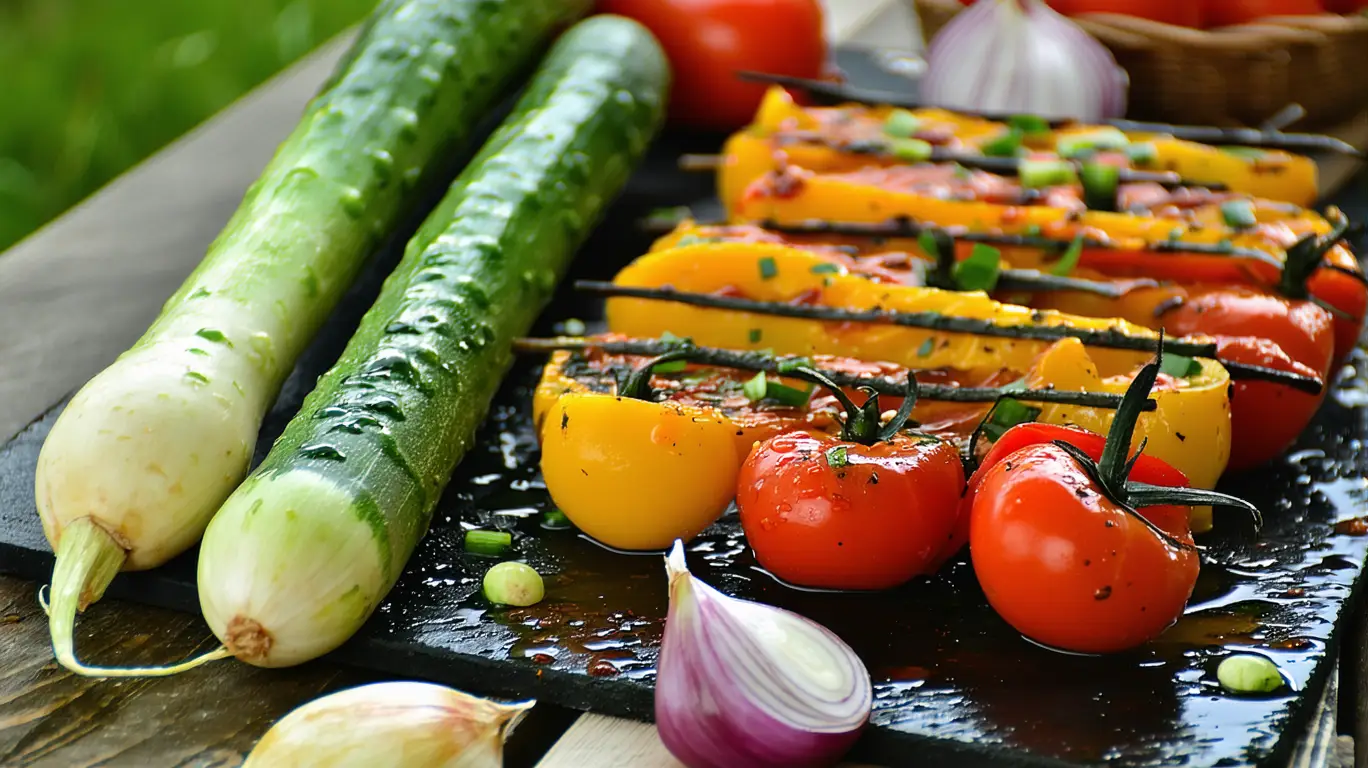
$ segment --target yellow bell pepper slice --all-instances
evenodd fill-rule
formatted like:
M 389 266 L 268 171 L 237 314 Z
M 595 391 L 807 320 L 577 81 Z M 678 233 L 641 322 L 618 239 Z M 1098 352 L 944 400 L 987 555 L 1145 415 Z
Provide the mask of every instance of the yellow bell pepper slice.
M 718 176 L 718 194 L 730 211 L 750 182 L 775 169 L 776 160 L 819 172 L 839 172 L 875 165 L 898 164 L 897 159 L 832 150 L 822 145 L 784 142 L 781 137 L 799 132 L 842 135 L 879 135 L 892 109 L 857 105 L 810 108 L 798 106 L 784 89 L 775 85 L 767 93 L 752 125 L 730 138 L 723 151 L 724 161 Z M 1148 144 L 1153 159 L 1136 168 L 1173 171 L 1183 178 L 1206 184 L 1221 183 L 1233 191 L 1308 207 L 1318 198 L 1318 168 L 1312 159 L 1280 150 L 1229 150 L 1163 135 L 1132 133 L 1126 136 L 1131 142 Z M 911 110 L 920 130 L 953 136 L 946 146 L 974 153 L 1007 130 L 1002 123 L 932 108 Z M 1061 139 L 1099 131 L 1099 126 L 1075 125 L 1025 136 L 1025 146 L 1038 151 L 1052 151 Z
M 905 312 L 928 312 L 983 319 L 1010 326 L 1063 326 L 1114 331 L 1154 339 L 1154 331 L 1120 320 L 1087 318 L 999 303 L 980 293 L 961 293 L 874 283 L 854 275 L 816 254 L 777 244 L 704 243 L 649 253 L 622 270 L 614 281 L 621 286 L 672 287 L 680 291 L 702 293 L 732 292 L 759 301 L 796 302 L 851 309 L 880 308 Z M 606 316 L 611 332 L 638 337 L 654 337 L 669 332 L 701 344 L 738 349 L 768 349 L 787 354 L 826 354 L 889 362 L 916 370 L 946 368 L 964 371 L 1028 370 L 1052 342 L 953 334 L 899 326 L 823 322 L 694 307 L 676 303 L 618 297 L 607 301 Z M 1195 486 L 1212 487 L 1224 468 L 1229 455 L 1228 373 L 1216 362 L 1203 362 L 1202 372 L 1194 378 L 1176 380 L 1174 396 L 1156 412 L 1142 415 L 1135 441 L 1148 437 L 1151 452 L 1186 473 Z M 1092 348 L 1086 355 L 1100 379 L 1129 376 L 1151 356 L 1144 353 Z M 1071 411 L 1055 409 L 1048 418 L 1071 424 Z M 1202 405 L 1180 409 L 1175 405 L 1200 400 Z

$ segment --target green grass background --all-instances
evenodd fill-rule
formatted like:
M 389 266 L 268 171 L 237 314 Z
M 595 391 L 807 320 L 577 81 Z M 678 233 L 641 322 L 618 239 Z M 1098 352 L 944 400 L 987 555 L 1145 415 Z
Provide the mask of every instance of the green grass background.
M 0 114 L 0 251 L 61 213 L 131 166 L 195 126 L 331 36 L 360 20 L 374 5 L 376 0 L 0 0 L 0 94 L 5 94 Z

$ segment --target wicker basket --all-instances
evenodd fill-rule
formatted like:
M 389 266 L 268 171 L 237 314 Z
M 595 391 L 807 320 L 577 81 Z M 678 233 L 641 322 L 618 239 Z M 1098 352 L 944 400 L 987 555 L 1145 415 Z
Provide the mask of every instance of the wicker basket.
M 1074 20 L 1104 43 L 1130 75 L 1130 118 L 1192 124 L 1229 125 L 1257 125 L 1293 102 L 1307 110 L 1297 129 L 1329 125 L 1359 113 L 1368 103 L 1368 18 L 1330 15 L 1270 18 L 1255 24 L 1211 30 L 1197 30 L 1113 14 L 1088 14 Z M 928 40 L 963 7 L 958 0 L 913 0 Z

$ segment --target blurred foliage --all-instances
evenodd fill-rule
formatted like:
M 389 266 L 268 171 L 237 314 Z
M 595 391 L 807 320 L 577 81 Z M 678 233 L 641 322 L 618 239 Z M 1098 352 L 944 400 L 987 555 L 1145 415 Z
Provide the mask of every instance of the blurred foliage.
M 361 19 L 374 5 L 376 0 L 0 0 L 0 88 L 6 107 L 0 111 L 0 251 L 81 200 L 109 180 L 196 125 L 325 40 Z

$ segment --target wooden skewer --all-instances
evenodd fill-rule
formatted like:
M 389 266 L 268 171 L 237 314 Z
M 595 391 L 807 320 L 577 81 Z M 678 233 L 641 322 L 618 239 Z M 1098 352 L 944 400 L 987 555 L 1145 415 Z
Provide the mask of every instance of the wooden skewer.
M 646 288 L 595 281 L 576 281 L 576 289 L 601 295 L 673 302 L 706 308 L 748 312 L 765 315 L 835 322 L 850 322 L 892 325 L 935 331 L 1007 338 L 1047 341 L 1075 338 L 1089 346 L 1154 353 L 1159 351 L 1158 338 L 1133 336 L 1114 329 L 1098 330 L 1076 328 L 1064 325 L 999 325 L 987 320 L 950 316 L 932 312 L 910 313 L 887 310 L 861 310 L 760 301 L 735 297 L 677 291 L 671 288 Z M 1164 351 L 1183 356 L 1216 359 L 1227 368 L 1232 378 L 1275 382 L 1312 394 L 1320 394 L 1324 385 L 1320 379 L 1265 367 L 1225 360 L 1219 356 L 1216 343 L 1180 339 L 1164 341 Z

